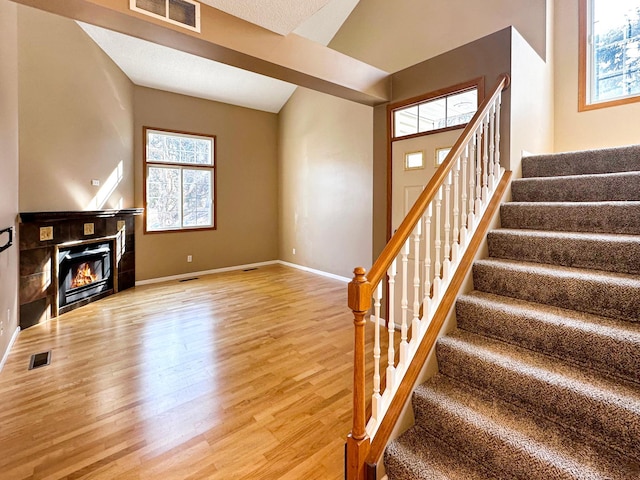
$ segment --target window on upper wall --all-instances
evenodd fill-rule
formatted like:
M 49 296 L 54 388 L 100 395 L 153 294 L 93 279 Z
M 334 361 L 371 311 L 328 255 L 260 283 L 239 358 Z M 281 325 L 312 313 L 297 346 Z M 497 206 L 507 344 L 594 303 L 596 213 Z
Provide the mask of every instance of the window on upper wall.
M 160 232 L 215 228 L 215 136 L 155 129 L 144 127 L 145 142 L 144 155 L 145 188 L 144 193 L 146 224 L 146 232 Z
M 392 122 L 393 128 L 392 135 L 394 139 L 440 132 L 455 128 L 460 128 L 467 124 L 477 110 L 478 104 L 478 84 L 473 86 L 463 87 L 457 86 L 450 90 L 437 92 L 421 100 L 407 103 L 392 110 Z
M 640 0 L 580 0 L 580 14 L 579 111 L 587 110 L 640 101 Z

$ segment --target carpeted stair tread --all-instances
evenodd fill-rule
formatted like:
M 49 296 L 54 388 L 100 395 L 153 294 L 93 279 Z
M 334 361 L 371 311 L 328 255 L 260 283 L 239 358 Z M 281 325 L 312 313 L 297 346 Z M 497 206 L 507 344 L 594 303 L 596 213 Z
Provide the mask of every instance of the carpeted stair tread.
M 389 480 L 416 480 L 420 479 L 441 480 L 486 480 L 490 477 L 488 472 L 474 462 L 467 459 L 458 459 L 442 442 L 435 438 L 419 427 L 412 427 L 397 439 L 391 442 L 385 452 L 384 459 L 385 466 L 389 476 Z
M 501 224 L 503 228 L 582 232 L 626 234 L 640 234 L 640 202 L 634 201 L 626 202 L 512 202 L 501 205 L 500 211 L 501 217 Z
M 473 266 L 473 281 L 476 290 L 593 314 L 634 322 L 640 321 L 640 277 L 631 275 L 593 270 L 500 259 L 485 259 L 476 261 Z
M 486 392 L 491 396 L 520 407 L 529 413 L 564 426 L 592 439 L 601 441 L 611 448 L 640 460 L 640 452 L 637 447 L 640 443 L 640 385 L 613 379 L 595 372 L 559 361 L 552 362 L 544 355 L 493 339 L 459 330 L 438 340 L 436 347 L 441 373 L 463 383 Z
M 640 146 L 636 145 L 627 146 L 592 150 L 588 151 L 567 152 L 523 157 L 522 162 L 522 177 L 560 176 L 573 175 L 609 173 L 627 171 L 640 171 Z
M 532 262 L 593 269 L 623 273 L 640 274 L 640 236 L 630 235 L 599 234 L 579 232 L 558 232 L 539 230 L 515 229 L 500 229 L 491 231 L 488 235 L 489 256 L 496 258 L 511 259 Z
M 497 400 L 488 394 L 460 384 L 442 375 L 437 375 L 414 391 L 413 402 L 417 427 L 428 431 L 434 436 L 449 444 L 452 451 L 457 452 L 458 458 L 470 458 L 493 473 L 489 478 L 534 480 L 587 479 L 612 480 L 638 478 L 640 467 L 637 461 L 626 458 L 604 446 L 590 441 L 549 421 L 531 417 L 527 412 Z
M 640 200 L 640 171 L 627 172 L 551 177 L 540 177 L 517 179 L 512 181 L 512 201 L 517 202 L 584 202 L 607 201 L 627 201 Z
M 598 370 L 602 373 L 640 384 L 640 323 L 626 322 L 603 317 L 478 291 L 474 291 L 458 298 L 456 305 L 456 316 L 459 328 L 467 331 L 499 340 L 561 359 L 568 362 Z

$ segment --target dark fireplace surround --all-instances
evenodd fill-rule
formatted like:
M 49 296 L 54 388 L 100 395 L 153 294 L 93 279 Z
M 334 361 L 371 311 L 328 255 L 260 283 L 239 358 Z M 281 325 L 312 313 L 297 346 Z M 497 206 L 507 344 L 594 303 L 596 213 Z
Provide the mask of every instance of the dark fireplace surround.
M 135 285 L 135 256 L 134 217 L 142 214 L 143 209 L 112 210 L 69 212 L 28 212 L 20 214 L 20 328 L 24 329 Z

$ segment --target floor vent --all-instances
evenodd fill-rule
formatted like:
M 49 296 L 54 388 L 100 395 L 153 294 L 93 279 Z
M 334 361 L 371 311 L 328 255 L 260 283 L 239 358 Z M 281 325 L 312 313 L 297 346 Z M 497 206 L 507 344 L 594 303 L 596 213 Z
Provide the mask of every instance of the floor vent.
M 253 271 L 259 269 L 256 267 L 252 268 L 245 269 L 242 271 L 246 272 Z
M 200 278 L 196 277 L 190 277 L 192 278 L 180 279 L 179 282 L 186 282 L 194 280 L 198 280 Z
M 44 352 L 31 355 L 29 366 L 29 370 L 38 368 L 49 365 L 51 360 L 51 351 L 46 351 L 48 352 Z

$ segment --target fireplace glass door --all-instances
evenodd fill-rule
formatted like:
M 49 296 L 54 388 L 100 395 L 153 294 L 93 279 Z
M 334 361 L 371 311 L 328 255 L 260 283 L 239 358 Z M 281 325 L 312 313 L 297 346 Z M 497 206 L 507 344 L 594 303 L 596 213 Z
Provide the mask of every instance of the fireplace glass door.
M 58 296 L 60 310 L 64 307 L 104 293 L 113 290 L 113 282 L 111 240 L 106 242 L 81 245 L 59 250 L 58 259 L 58 273 L 59 285 Z

